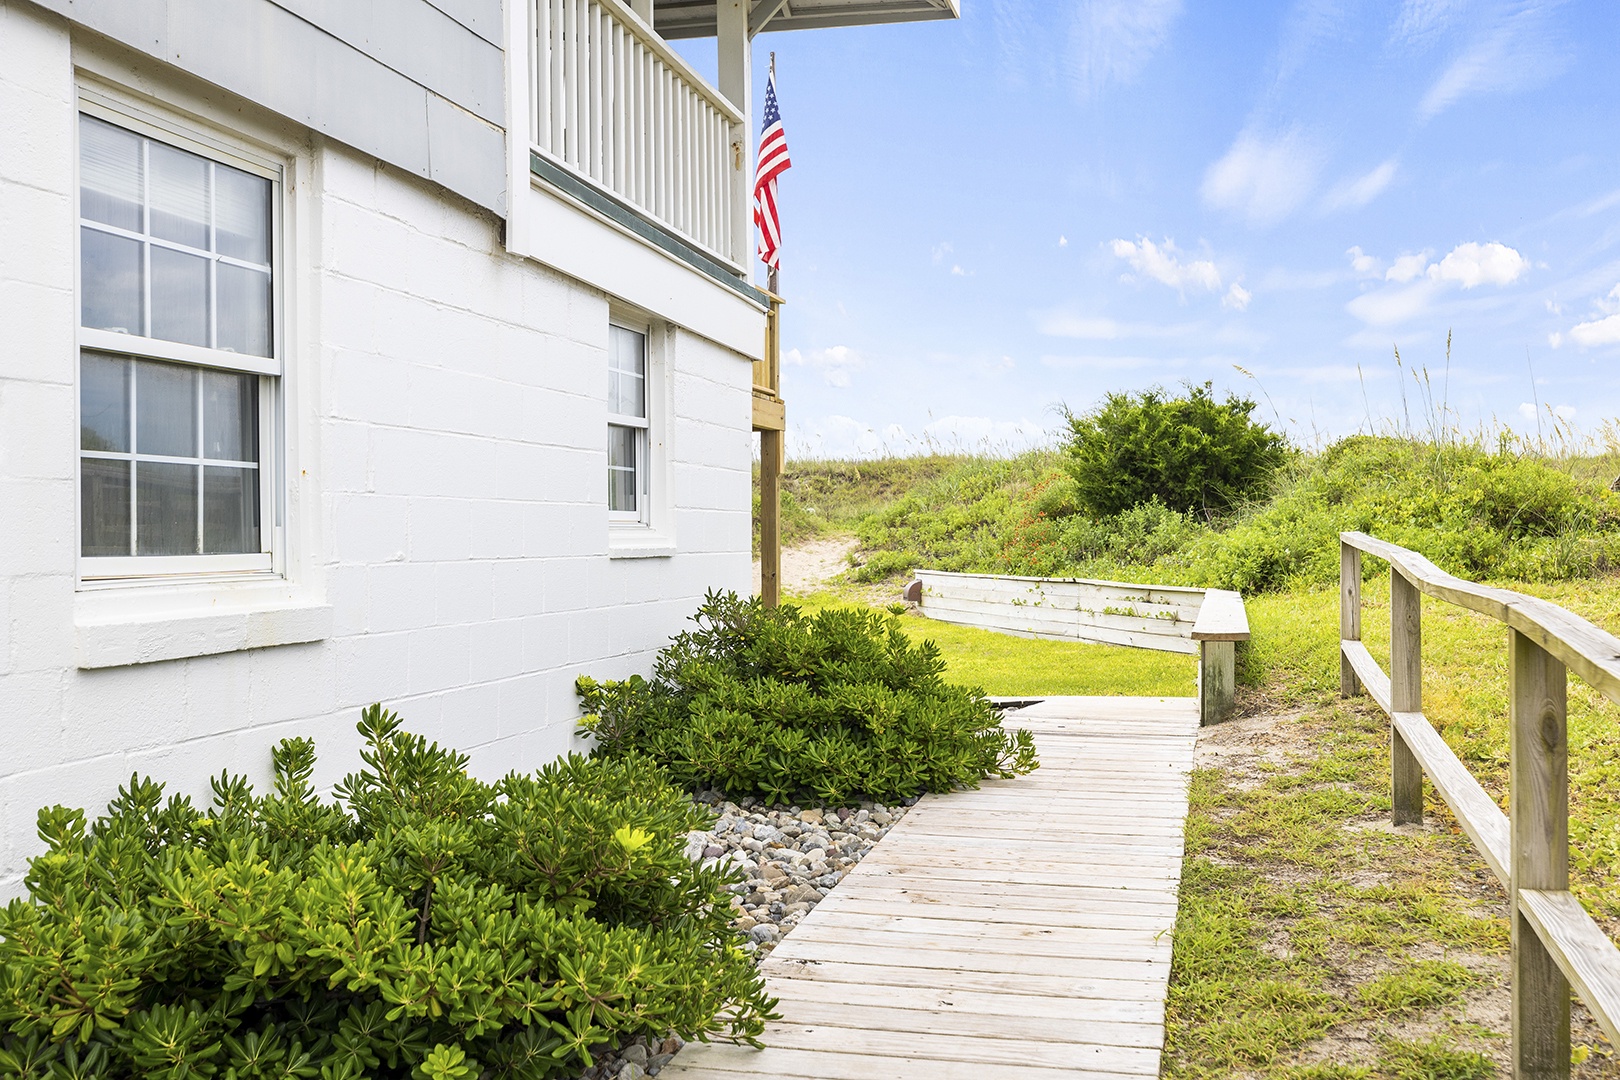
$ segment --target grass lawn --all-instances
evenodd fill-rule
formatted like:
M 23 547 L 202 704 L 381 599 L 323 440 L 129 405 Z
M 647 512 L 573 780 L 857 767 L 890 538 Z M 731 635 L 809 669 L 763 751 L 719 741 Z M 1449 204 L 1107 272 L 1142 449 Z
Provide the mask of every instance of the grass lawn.
M 934 641 L 946 662 L 946 677 L 954 682 L 982 687 L 990 696 L 1100 695 L 1189 696 L 1196 694 L 1196 662 L 1193 656 L 1128 648 L 1025 638 L 934 621 L 915 614 L 902 617 L 901 628 L 910 638 Z M 811 612 L 834 606 L 859 604 L 830 591 L 803 597 L 789 597 L 784 601 Z

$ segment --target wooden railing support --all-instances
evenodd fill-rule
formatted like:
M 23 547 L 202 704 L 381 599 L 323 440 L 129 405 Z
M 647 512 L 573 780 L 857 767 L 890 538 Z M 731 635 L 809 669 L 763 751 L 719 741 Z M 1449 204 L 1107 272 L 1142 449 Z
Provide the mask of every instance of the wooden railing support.
M 1361 641 L 1361 586 L 1362 582 L 1361 551 L 1341 541 L 1340 632 L 1342 641 Z M 1361 694 L 1363 687 L 1349 658 L 1341 652 L 1341 696 L 1347 698 Z
M 1391 571 L 1391 631 L 1390 644 L 1391 714 L 1420 713 L 1422 672 L 1421 641 L 1421 595 L 1415 585 L 1396 570 Z M 1423 815 L 1423 768 L 1394 723 L 1393 716 L 1390 729 L 1392 820 L 1394 824 L 1421 823 Z
M 760 468 L 760 488 L 761 500 L 760 519 L 761 597 L 766 607 L 777 607 L 780 602 L 780 573 L 781 551 L 780 518 L 780 485 L 782 472 L 784 431 L 778 430 L 760 430 L 761 463 Z
M 1235 641 L 1205 640 L 1199 642 L 1200 657 L 1198 679 L 1198 696 L 1201 727 L 1223 722 L 1231 713 L 1235 705 Z
M 1512 1028 L 1515 1078 L 1567 1078 L 1570 1073 L 1570 986 L 1553 955 L 1520 909 L 1520 890 L 1564 891 L 1568 888 L 1567 676 L 1565 666 L 1526 635 L 1510 628 L 1510 780 L 1512 957 Z

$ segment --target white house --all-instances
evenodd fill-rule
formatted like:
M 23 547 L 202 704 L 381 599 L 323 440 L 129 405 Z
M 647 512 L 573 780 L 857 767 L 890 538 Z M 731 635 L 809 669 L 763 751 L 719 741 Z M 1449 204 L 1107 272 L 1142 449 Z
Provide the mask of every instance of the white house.
M 18 892 L 40 805 L 99 806 L 137 770 L 199 799 L 222 768 L 264 780 L 271 743 L 291 735 L 317 738 L 326 782 L 352 767 L 357 708 L 378 699 L 403 711 L 411 727 L 470 752 L 481 775 L 534 767 L 573 746 L 577 674 L 617 677 L 642 669 L 710 587 L 748 588 L 753 363 L 762 360 L 768 298 L 751 285 L 749 40 L 757 30 L 955 17 L 953 0 L 360 0 L 0 0 L 0 878 L 0 896 Z M 715 35 L 721 87 L 707 85 L 663 38 Z

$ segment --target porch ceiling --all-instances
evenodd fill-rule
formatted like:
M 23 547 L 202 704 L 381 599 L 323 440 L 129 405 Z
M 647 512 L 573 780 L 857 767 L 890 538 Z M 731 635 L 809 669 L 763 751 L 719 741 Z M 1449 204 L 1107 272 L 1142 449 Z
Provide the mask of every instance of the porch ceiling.
M 765 30 L 770 31 L 951 19 L 960 18 L 960 0 L 785 0 L 751 0 L 751 31 Z M 659 34 L 667 39 L 713 36 L 716 31 L 716 0 L 654 0 L 654 24 Z

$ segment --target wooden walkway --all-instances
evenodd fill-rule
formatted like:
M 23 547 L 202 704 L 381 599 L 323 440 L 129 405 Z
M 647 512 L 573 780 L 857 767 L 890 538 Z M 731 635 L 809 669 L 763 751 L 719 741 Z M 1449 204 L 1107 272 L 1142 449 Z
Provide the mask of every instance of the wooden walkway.
M 1157 1077 L 1190 771 L 1198 720 L 1195 698 L 1050 698 L 1008 716 L 1008 723 L 1033 731 L 1042 766 L 1031 776 L 921 800 L 886 837 L 781 943 L 761 966 L 783 1018 L 767 1028 L 764 1051 L 728 1045 L 688 1045 L 660 1075 L 681 1080 L 733 1080 L 745 1076 L 803 1080 L 1037 1080 L 1041 1077 Z

